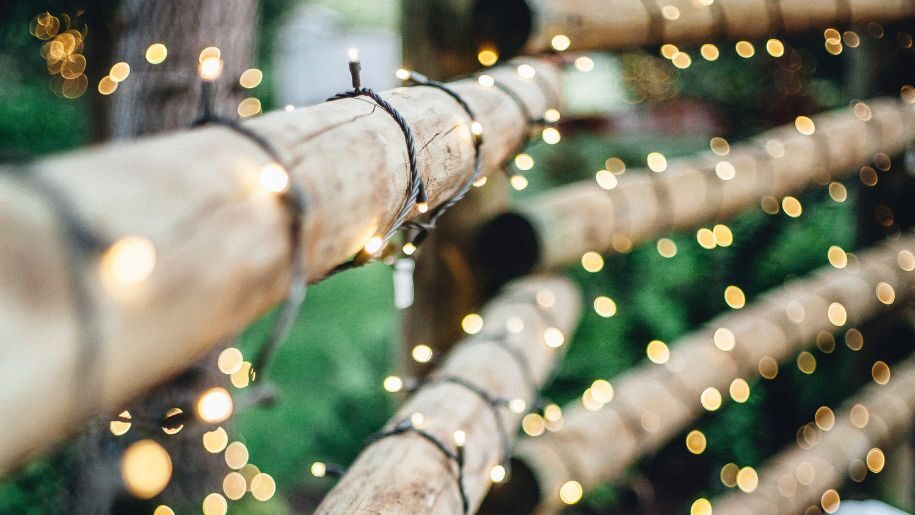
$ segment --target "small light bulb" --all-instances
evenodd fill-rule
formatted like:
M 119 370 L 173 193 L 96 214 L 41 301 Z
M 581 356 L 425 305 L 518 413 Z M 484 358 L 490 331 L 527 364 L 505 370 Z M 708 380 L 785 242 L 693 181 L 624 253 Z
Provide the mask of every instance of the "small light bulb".
M 403 387 L 403 381 L 400 377 L 394 376 L 389 376 L 383 381 L 383 386 L 386 391 L 390 393 L 395 393 L 401 391 Z
M 429 206 L 428 202 L 420 202 L 416 204 L 417 209 L 420 213 L 424 213 L 428 212 L 429 208 Z
M 233 401 L 231 395 L 225 388 L 219 387 L 215 387 L 206 391 L 198 398 L 197 405 L 197 412 L 200 419 L 207 423 L 214 424 L 222 422 L 226 420 L 232 415 L 233 409 Z
M 205 81 L 212 82 L 219 78 L 223 70 L 223 61 L 217 57 L 207 57 L 201 60 L 198 68 L 198 72 L 201 79 Z
M 410 256 L 414 254 L 417 249 L 416 245 L 411 242 L 407 242 L 407 243 L 403 245 L 402 250 L 405 255 Z
M 284 111 L 288 112 L 292 112 L 295 110 L 295 106 L 292 104 L 288 104 L 284 107 Z
M 520 414 L 524 412 L 526 408 L 526 404 L 524 400 L 519 398 L 514 398 L 509 403 L 509 408 L 513 413 Z
M 536 74 L 536 70 L 532 66 L 528 64 L 522 64 L 517 67 L 517 72 L 519 76 L 523 79 L 529 80 L 534 78 Z
M 311 466 L 310 470 L 313 476 L 321 478 L 326 476 L 326 464 L 322 462 L 314 462 Z
M 422 413 L 415 412 L 410 416 L 410 420 L 413 426 L 417 428 L 422 428 L 425 423 L 425 419 Z
M 470 127 L 471 133 L 475 136 L 481 136 L 483 133 L 483 128 L 481 123 L 475 120 L 471 122 Z
M 380 251 L 384 245 L 384 241 L 382 237 L 378 235 L 374 236 L 365 244 L 364 248 L 365 252 L 373 255 Z
M 359 52 L 357 48 L 350 48 L 347 50 L 347 54 L 350 62 L 354 63 L 359 61 Z
M 283 193 L 288 189 L 290 182 L 289 174 L 283 166 L 276 162 L 272 162 L 263 166 L 260 171 L 259 180 L 262 187 L 266 190 L 273 193 Z
M 492 467 L 490 471 L 490 479 L 495 483 L 500 483 L 504 480 L 506 476 L 506 472 L 505 468 L 501 465 L 497 465 Z
M 560 120 L 561 114 L 559 110 L 552 108 L 545 110 L 543 117 L 546 122 L 551 123 L 555 123 Z
M 458 430 L 453 433 L 453 437 L 455 444 L 459 447 L 463 447 L 466 441 L 466 433 L 462 430 Z
M 488 88 L 494 86 L 496 80 L 492 76 L 485 74 L 478 76 L 478 82 L 480 86 Z
M 412 75 L 411 71 L 401 68 L 397 70 L 396 69 L 395 75 L 399 80 L 404 81 L 409 80 Z
M 560 142 L 561 138 L 561 134 L 556 128 L 552 127 L 545 128 L 542 133 L 542 138 L 544 142 L 550 145 L 554 145 Z

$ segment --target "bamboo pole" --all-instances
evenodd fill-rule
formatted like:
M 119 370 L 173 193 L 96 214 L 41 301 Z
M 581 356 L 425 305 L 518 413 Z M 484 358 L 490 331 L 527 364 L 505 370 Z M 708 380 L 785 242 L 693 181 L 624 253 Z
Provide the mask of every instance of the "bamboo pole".
M 873 21 L 886 22 L 915 15 L 915 6 L 907 0 L 812 0 L 804 2 L 759 0 L 716 0 L 712 1 L 682 0 L 532 0 L 533 31 L 528 37 L 525 53 L 550 52 L 553 36 L 567 35 L 573 50 L 620 48 L 666 43 L 693 43 L 740 39 L 751 40 L 769 37 L 778 33 L 791 33 Z
M 745 515 L 786 513 L 804 513 L 809 506 L 821 506 L 831 514 L 839 504 L 840 495 L 825 492 L 838 489 L 850 474 L 865 474 L 868 463 L 877 471 L 883 468 L 884 453 L 869 453 L 872 449 L 905 437 L 915 414 L 915 356 L 893 367 L 888 385 L 872 384 L 861 389 L 855 397 L 847 401 L 841 410 L 836 410 L 834 425 L 828 430 L 817 429 L 815 439 L 808 448 L 790 446 L 774 457 L 758 472 L 758 485 L 750 494 L 739 490 L 712 501 L 713 513 L 727 515 Z
M 258 146 L 227 128 L 206 128 L 75 152 L 33 163 L 29 177 L 4 167 L 0 176 L 0 339 L 3 343 L 0 374 L 10 386 L 0 391 L 0 473 L 21 462 L 39 448 L 65 436 L 91 411 L 112 412 L 143 391 L 173 376 L 222 338 L 233 334 L 287 295 L 290 220 L 280 201 L 256 186 L 260 167 L 271 160 Z M 293 179 L 308 196 L 303 239 L 309 280 L 317 280 L 354 254 L 395 216 L 404 201 L 409 175 L 403 133 L 389 116 L 369 100 L 356 97 L 289 112 L 272 113 L 244 124 L 272 142 L 286 159 Z M 432 87 L 395 89 L 384 94 L 412 126 L 417 142 L 418 162 L 433 207 L 443 202 L 470 178 L 474 157 L 473 139 L 466 114 L 450 96 Z M 34 187 L 38 179 L 67 199 L 81 220 L 107 239 L 140 234 L 155 245 L 155 270 L 140 286 L 111 290 L 102 287 L 94 270 L 70 270 L 52 203 Z M 476 112 L 484 131 L 484 170 L 494 170 L 528 136 L 527 121 L 513 101 L 500 88 L 486 88 L 469 79 L 451 83 Z M 96 342 L 99 398 L 74 400 L 73 392 L 89 378 L 80 376 L 80 327 L 67 287 L 71 274 L 90 274 L 101 335 Z M 542 113 L 557 92 L 544 93 L 541 82 L 558 89 L 557 71 L 547 61 L 531 60 L 542 81 L 524 80 L 509 65 L 488 72 L 517 93 L 532 113 Z
M 565 419 L 561 431 L 519 441 L 515 455 L 534 472 L 541 494 L 540 513 L 555 513 L 562 505 L 559 494 L 561 487 L 569 481 L 576 481 L 585 489 L 616 478 L 641 456 L 655 452 L 703 412 L 700 397 L 707 388 L 715 388 L 725 398 L 733 379 L 756 377 L 768 363 L 782 362 L 798 353 L 820 334 L 849 327 L 874 317 L 887 308 L 875 295 L 877 284 L 884 281 L 894 289 L 897 303 L 909 298 L 915 290 L 915 274 L 907 260 L 915 249 L 915 234 L 907 233 L 901 238 L 858 254 L 858 264 L 844 269 L 823 268 L 809 277 L 796 280 L 766 294 L 758 301 L 740 310 L 719 316 L 704 327 L 681 338 L 671 346 L 670 359 L 665 365 L 645 364 L 626 373 L 615 382 L 615 398 L 597 411 L 586 409 L 580 401 L 563 408 Z M 843 305 L 847 320 L 829 319 L 828 312 L 832 303 Z M 715 335 L 722 327 L 733 335 L 733 349 L 727 350 L 730 338 Z
M 609 192 L 593 181 L 583 181 L 549 191 L 492 220 L 482 231 L 478 250 L 495 265 L 486 272 L 497 277 L 492 280 L 506 280 L 535 268 L 548 269 L 577 261 L 586 251 L 625 252 L 632 246 L 670 231 L 688 229 L 700 223 L 723 220 L 757 203 L 766 195 L 778 199 L 801 190 L 814 183 L 823 185 L 869 163 L 879 151 L 890 155 L 901 152 L 915 137 L 915 105 L 898 100 L 879 98 L 868 101 L 856 110 L 842 109 L 814 116 L 815 132 L 811 135 L 802 134 L 791 124 L 762 133 L 745 143 L 731 145 L 727 155 L 720 156 L 710 152 L 687 158 L 669 160 L 666 171 L 631 170 L 618 177 L 618 183 Z
M 452 435 L 459 430 L 466 434 L 463 482 L 472 514 L 490 486 L 490 471 L 500 460 L 504 436 L 511 443 L 523 416 L 515 410 L 498 409 L 505 432 L 500 432 L 492 408 L 470 389 L 453 383 L 435 382 L 436 378 L 456 376 L 464 379 L 497 399 L 522 399 L 529 407 L 565 346 L 553 347 L 556 328 L 568 339 L 580 315 L 579 293 L 569 281 L 560 278 L 534 277 L 515 283 L 488 304 L 482 313 L 484 324 L 482 332 L 459 343 L 451 350 L 446 361 L 431 376 L 432 382 L 421 388 L 397 411 L 388 428 L 418 413 L 423 415 L 424 429 L 457 453 Z M 318 508 L 317 514 L 355 513 L 416 514 L 463 514 L 455 464 L 428 441 L 411 432 L 377 440 L 368 446 Z M 507 332 L 506 328 L 520 324 L 524 327 L 518 332 Z M 498 344 L 499 339 L 514 350 L 510 352 Z

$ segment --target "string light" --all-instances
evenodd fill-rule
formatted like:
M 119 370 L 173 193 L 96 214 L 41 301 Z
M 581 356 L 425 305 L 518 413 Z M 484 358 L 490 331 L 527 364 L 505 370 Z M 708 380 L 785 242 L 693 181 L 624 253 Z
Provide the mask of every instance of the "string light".
M 103 254 L 100 261 L 100 271 L 103 281 L 110 290 L 118 290 L 128 287 L 136 287 L 148 279 L 153 273 L 156 263 L 156 252 L 153 243 L 149 240 L 140 236 L 126 236 L 112 244 Z
M 557 34 L 551 38 L 551 45 L 554 50 L 559 51 L 564 51 L 568 49 L 571 45 L 571 41 L 569 37 L 563 34 Z
M 146 60 L 151 64 L 160 64 L 165 61 L 168 52 L 165 44 L 161 43 L 155 43 L 148 47 L 145 53 Z
M 203 445 L 206 451 L 214 454 L 222 452 L 228 444 L 228 437 L 227 432 L 222 428 L 220 427 L 212 431 L 205 432 L 202 436 Z
M 559 492 L 560 500 L 567 505 L 572 505 L 577 503 L 583 498 L 583 487 L 577 481 L 571 480 L 564 483 L 560 488 Z
M 222 422 L 226 420 L 232 415 L 233 409 L 233 404 L 232 397 L 226 389 L 221 387 L 214 387 L 207 390 L 198 398 L 196 406 L 198 417 L 206 423 L 214 424 Z
M 198 73 L 201 79 L 206 82 L 213 82 L 218 79 L 222 72 L 224 64 L 222 60 L 217 57 L 202 57 L 198 67 Z
M 290 185 L 290 178 L 288 173 L 284 167 L 278 163 L 272 162 L 261 167 L 259 175 L 259 181 L 262 188 L 268 192 L 280 194 L 288 190 Z
M 465 333 L 470 334 L 476 334 L 482 330 L 484 323 L 483 319 L 480 315 L 473 313 L 467 315 L 462 319 L 461 326 Z
M 239 78 L 239 85 L 246 89 L 253 89 L 260 85 L 263 79 L 263 73 L 260 69 L 252 68 L 244 71 Z
M 699 498 L 692 503 L 690 510 L 690 515 L 712 515 L 713 511 L 711 502 L 704 498 Z
M 670 352 L 668 346 L 663 342 L 659 340 L 651 340 L 646 347 L 646 353 L 649 360 L 657 364 L 663 364 L 668 362 L 670 358 Z
M 142 499 L 149 499 L 157 495 L 165 489 L 172 475 L 172 463 L 168 453 L 160 444 L 150 439 L 144 439 L 131 444 L 125 451 L 121 459 L 121 476 L 128 491 L 135 497 Z

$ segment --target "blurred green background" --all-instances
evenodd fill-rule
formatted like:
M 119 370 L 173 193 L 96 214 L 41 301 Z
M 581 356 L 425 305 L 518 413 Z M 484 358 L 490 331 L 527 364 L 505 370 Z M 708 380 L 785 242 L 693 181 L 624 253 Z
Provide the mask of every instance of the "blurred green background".
M 592 177 L 609 157 L 620 157 L 630 168 L 644 165 L 647 152 L 658 151 L 670 158 L 708 149 L 709 137 L 720 136 L 734 142 L 799 115 L 842 106 L 861 95 L 895 94 L 902 83 L 892 71 L 893 63 L 911 62 L 912 49 L 901 48 L 892 35 L 911 28 L 887 27 L 881 39 L 862 31 L 862 45 L 835 57 L 824 50 L 822 33 L 786 38 L 784 43 L 797 51 L 803 65 L 791 76 L 800 87 L 788 93 L 775 87 L 787 72 L 757 41 L 755 57 L 739 58 L 732 43 L 721 44 L 721 57 L 713 63 L 701 59 L 696 48 L 682 48 L 695 58 L 688 69 L 677 69 L 653 48 L 613 55 L 594 54 L 596 73 L 616 82 L 606 84 L 573 70 L 566 78 L 581 116 L 656 117 L 686 105 L 714 120 L 689 131 L 631 131 L 570 124 L 556 147 L 535 142 L 528 151 L 536 161 L 527 190 L 516 193 L 518 202 L 557 185 Z M 826 253 L 831 244 L 850 250 L 874 237 L 859 223 L 858 202 L 861 184 L 853 177 L 847 181 L 849 200 L 837 204 L 820 187 L 798 196 L 804 207 L 804 216 L 768 215 L 755 206 L 728 223 L 735 237 L 732 246 L 707 250 L 700 247 L 693 232 L 666 235 L 678 245 L 675 258 L 661 258 L 653 242 L 635 247 L 630 253 L 608 257 L 601 273 L 588 273 L 576 266 L 564 272 L 580 284 L 588 307 L 597 295 L 611 296 L 619 307 L 615 316 L 605 319 L 588 309 L 547 396 L 562 404 L 575 399 L 596 378 L 610 378 L 644 361 L 646 342 L 657 338 L 669 343 L 727 308 L 721 293 L 729 283 L 741 286 L 749 302 L 768 289 L 827 264 Z M 313 287 L 290 339 L 279 352 L 270 374 L 280 393 L 276 407 L 250 409 L 237 415 L 230 436 L 247 444 L 254 464 L 277 479 L 277 496 L 264 504 L 248 497 L 230 504 L 230 513 L 308 513 L 334 480 L 312 478 L 308 468 L 313 461 L 350 464 L 367 438 L 393 414 L 395 400 L 381 388 L 383 378 L 393 372 L 398 318 L 392 304 L 391 269 L 377 264 L 335 276 Z M 840 344 L 830 355 L 816 350 L 817 372 L 807 376 L 788 363 L 775 381 L 750 380 L 752 395 L 746 404 L 731 403 L 695 423 L 708 437 L 708 449 L 700 456 L 689 455 L 680 436 L 655 456 L 643 459 L 620 483 L 590 492 L 576 513 L 634 512 L 646 506 L 631 484 L 646 477 L 654 487 L 653 506 L 685 512 L 697 496 L 713 497 L 727 490 L 718 477 L 722 465 L 729 462 L 755 466 L 795 439 L 795 432 L 822 404 L 836 405 L 868 380 L 869 361 L 905 357 L 913 348 L 903 323 L 881 321 L 881 342 L 857 353 Z M 40 11 L 74 9 L 68 2 L 18 1 L 0 16 L 0 153 L 2 160 L 26 159 L 89 144 L 92 88 L 78 100 L 59 98 L 48 88 L 48 73 L 38 51 L 40 42 L 28 34 L 28 21 Z M 0 483 L 0 513 L 68 513 L 59 492 L 66 482 L 68 451 L 65 447 L 59 454 L 35 461 Z M 383 26 L 398 31 L 397 1 L 320 0 L 355 28 Z M 275 0 L 262 3 L 262 29 L 257 64 L 269 78 L 257 93 L 270 109 L 271 36 L 292 4 Z M 875 477 L 842 489 L 843 497 L 873 497 L 896 501 Z M 878 59 L 886 72 L 864 92 L 854 79 L 861 58 Z M 247 330 L 242 349 L 251 350 L 270 326 L 271 314 Z M 588 113 L 587 108 L 620 86 L 623 98 L 606 113 Z M 650 81 L 662 81 L 664 94 L 652 96 L 653 87 Z M 88 9 L 112 9 L 114 4 L 102 2 Z

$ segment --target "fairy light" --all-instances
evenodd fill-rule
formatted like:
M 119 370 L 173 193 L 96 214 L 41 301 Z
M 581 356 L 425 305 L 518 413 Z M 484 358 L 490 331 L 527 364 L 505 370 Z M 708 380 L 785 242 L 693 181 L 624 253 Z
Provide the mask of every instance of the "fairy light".
M 164 490 L 171 478 L 172 472 L 172 463 L 169 455 L 163 446 L 151 439 L 144 439 L 131 444 L 125 451 L 121 459 L 120 470 L 124 485 L 133 496 L 142 499 L 149 499 L 157 495 Z
M 738 472 L 736 478 L 737 485 L 740 490 L 747 493 L 751 493 L 756 490 L 758 483 L 758 476 L 756 471 L 751 467 L 743 467 Z
M 729 307 L 736 310 L 743 308 L 746 302 L 745 294 L 739 287 L 732 285 L 726 287 L 724 294 L 725 301 Z
M 372 236 L 364 246 L 364 250 L 367 254 L 371 255 L 375 255 L 381 250 L 384 245 L 384 240 L 380 235 Z
M 598 253 L 593 251 L 589 251 L 582 255 L 581 261 L 582 267 L 587 271 L 593 273 L 601 271 L 604 265 L 604 258 Z
M 796 218 L 800 217 L 803 212 L 803 207 L 799 200 L 792 196 L 787 196 L 782 199 L 782 209 L 785 213 L 787 215 L 792 218 Z
M 614 316 L 617 312 L 617 305 L 612 299 L 606 296 L 599 296 L 594 299 L 593 305 L 595 312 L 600 316 L 604 318 L 609 318 Z
M 246 446 L 240 442 L 236 441 L 231 443 L 225 448 L 224 457 L 227 465 L 232 469 L 238 470 L 248 463 L 249 456 L 249 452 Z
M 766 41 L 766 49 L 769 54 L 773 57 L 782 57 L 784 54 L 785 48 L 783 43 L 778 39 L 773 38 Z
M 587 56 L 580 56 L 574 61 L 574 65 L 577 70 L 581 72 L 589 72 L 594 70 L 595 66 L 594 60 Z
M 653 340 L 646 345 L 646 354 L 649 360 L 657 364 L 663 364 L 668 362 L 670 358 L 670 351 L 667 345 L 663 342 L 659 340 Z
M 557 34 L 551 38 L 551 46 L 554 50 L 559 51 L 564 51 L 568 49 L 571 45 L 571 41 L 569 37 L 563 34 Z
M 687 435 L 685 440 L 688 451 L 693 454 L 697 455 L 701 454 L 706 450 L 707 442 L 705 435 L 700 430 L 692 430 Z
M 536 74 L 536 70 L 531 65 L 527 64 L 521 64 L 515 69 L 519 77 L 526 80 L 529 80 L 534 78 Z
M 411 355 L 414 360 L 419 363 L 428 363 L 433 357 L 433 352 L 432 348 L 425 344 L 421 344 L 413 347 Z
M 127 236 L 120 239 L 110 246 L 103 254 L 100 261 L 100 269 L 103 280 L 110 289 L 117 289 L 137 286 L 147 280 L 153 273 L 156 263 L 156 252 L 153 243 L 146 238 L 139 236 Z
M 228 503 L 225 497 L 218 493 L 210 493 L 203 499 L 202 508 L 204 515 L 226 515 L 228 508 Z
M 581 484 L 573 480 L 565 482 L 559 489 L 559 497 L 562 502 L 567 505 L 573 505 L 579 502 L 583 496 L 583 488 Z
M 310 468 L 310 471 L 313 476 L 318 478 L 322 478 L 326 476 L 327 468 L 326 464 L 322 462 L 313 462 Z
M 213 82 L 218 79 L 222 72 L 224 64 L 222 60 L 217 57 L 206 57 L 199 61 L 198 72 L 201 79 L 206 82 Z
M 121 436 L 127 433 L 131 427 L 131 416 L 129 412 L 125 410 L 118 415 L 120 420 L 114 420 L 109 423 L 109 429 L 112 434 L 116 436 Z
M 259 501 L 267 501 L 275 495 L 276 487 L 275 480 L 269 474 L 263 473 L 258 473 L 251 481 L 250 490 L 254 498 Z
M 703 408 L 709 411 L 716 411 L 722 406 L 722 395 L 715 387 L 709 387 L 704 390 L 700 396 L 700 402 Z
M 233 402 L 230 394 L 224 387 L 214 387 L 207 390 L 199 396 L 196 405 L 196 410 L 199 418 L 205 422 L 210 424 L 214 424 L 222 422 L 228 419 L 231 415 L 233 411 Z
M 873 473 L 880 473 L 883 469 L 885 465 L 885 455 L 881 449 L 876 447 L 871 449 L 867 452 L 865 461 L 868 469 Z
M 713 44 L 709 43 L 707 44 L 703 44 L 700 49 L 700 55 L 707 61 L 712 62 L 717 60 L 720 56 L 720 52 L 717 46 Z
M 123 82 L 129 75 L 130 71 L 130 67 L 128 63 L 124 62 L 118 62 L 113 65 L 109 70 L 108 77 L 113 81 L 117 83 Z
M 501 465 L 494 465 L 490 470 L 490 475 L 489 473 L 490 480 L 494 483 L 500 483 L 504 481 L 506 476 L 506 472 L 505 468 Z
M 738 403 L 744 403 L 749 399 L 750 393 L 750 388 L 748 383 L 743 378 L 735 378 L 729 386 L 729 394 L 734 401 Z
M 796 362 L 798 369 L 803 373 L 809 375 L 814 373 L 816 369 L 817 364 L 816 359 L 812 354 L 806 351 L 802 351 L 797 357 Z
M 716 347 L 721 350 L 727 352 L 733 350 L 736 344 L 736 339 L 732 331 L 726 328 L 722 327 L 715 330 L 713 341 Z
M 845 307 L 840 303 L 834 302 L 829 305 L 827 312 L 827 316 L 830 322 L 837 327 L 845 325 L 847 318 L 847 313 Z
M 407 242 L 402 246 L 402 250 L 405 255 L 410 256 L 411 256 L 416 252 L 417 248 L 415 244 L 411 242 Z
M 514 161 L 515 167 L 522 171 L 529 171 L 534 167 L 535 163 L 534 159 L 528 154 L 525 153 L 521 153 L 515 156 Z
M 290 185 L 290 179 L 289 174 L 283 166 L 276 162 L 272 162 L 262 166 L 259 173 L 259 182 L 262 188 L 269 192 L 278 194 L 286 192 Z
M 548 123 L 555 123 L 559 121 L 561 117 L 560 111 L 554 108 L 550 108 L 545 111 L 543 117 L 544 121 Z
M 498 62 L 499 58 L 498 52 L 493 49 L 489 48 L 483 48 L 478 52 L 477 57 L 480 64 L 486 67 L 490 67 L 494 65 Z
M 403 381 L 400 377 L 396 376 L 389 376 L 384 379 L 383 383 L 383 387 L 386 391 L 390 393 L 394 393 L 398 392 L 402 390 L 404 385 Z
M 691 505 L 690 510 L 690 515 L 712 515 L 713 511 L 712 505 L 710 501 L 704 498 L 699 498 L 694 501 Z
M 545 431 L 545 421 L 539 414 L 531 413 L 526 415 L 522 419 L 522 429 L 526 435 L 533 437 L 541 436 Z
M 229 347 L 221 351 L 217 359 L 217 368 L 223 373 L 229 375 L 233 374 L 241 369 L 244 360 L 243 355 L 240 350 L 234 347 Z
M 607 170 L 599 170 L 595 175 L 596 181 L 601 188 L 605 190 L 612 190 L 617 187 L 618 183 L 618 179 L 614 174 Z
M 202 442 L 204 447 L 207 452 L 214 454 L 222 452 L 228 446 L 228 435 L 224 428 L 220 427 L 212 431 L 206 432 L 202 435 Z
M 145 55 L 146 60 L 151 64 L 160 64 L 166 60 L 168 52 L 166 45 L 162 43 L 154 43 L 147 48 Z
M 244 71 L 239 78 L 239 85 L 246 89 L 253 89 L 260 85 L 263 79 L 263 73 L 260 69 L 252 68 Z
M 885 282 L 879 282 L 876 286 L 875 291 L 876 297 L 881 304 L 889 305 L 893 303 L 896 298 L 896 294 L 894 288 L 889 284 Z
M 516 414 L 524 413 L 527 407 L 527 403 L 522 399 L 516 398 L 509 401 L 508 406 L 511 411 Z
M 829 431 L 834 427 L 835 421 L 835 416 L 833 411 L 828 406 L 822 406 L 816 410 L 814 421 L 818 428 L 823 431 Z
M 669 59 L 673 59 L 680 51 L 678 47 L 673 44 L 668 43 L 664 44 L 660 47 L 660 53 L 664 58 Z
M 751 42 L 743 40 L 739 41 L 735 44 L 735 49 L 738 55 L 743 58 L 752 58 L 755 54 L 755 48 Z
M 481 74 L 477 79 L 479 85 L 485 88 L 493 87 L 495 83 L 495 79 L 491 76 L 486 74 Z
M 658 240 L 656 245 L 656 249 L 659 255 L 665 258 L 673 258 L 677 253 L 677 248 L 676 243 L 671 240 L 667 238 L 662 238 Z
M 528 179 L 522 175 L 516 174 L 511 176 L 510 180 L 510 184 L 514 190 L 519 191 L 526 189 L 529 184 Z
M 557 348 L 561 346 L 564 342 L 565 338 L 561 330 L 557 328 L 553 327 L 548 327 L 543 334 L 543 339 L 545 344 L 549 347 L 553 348 Z
M 882 385 L 886 385 L 889 381 L 891 377 L 891 371 L 889 366 L 885 362 L 881 361 L 876 361 L 873 365 L 871 370 L 873 379 L 877 384 Z
M 652 152 L 648 154 L 646 159 L 647 165 L 651 171 L 658 173 L 662 172 L 666 170 L 668 165 L 666 157 L 662 154 L 658 152 Z
M 814 134 L 816 129 L 814 121 L 810 118 L 806 116 L 798 116 L 795 120 L 795 127 L 797 131 L 804 135 L 810 135 Z
M 556 128 L 552 127 L 548 127 L 542 130 L 542 138 L 545 143 L 549 145 L 554 145 L 560 142 L 561 138 L 561 134 Z
M 479 333 L 482 329 L 484 325 L 484 320 L 479 314 L 471 313 L 462 318 L 461 325 L 464 332 L 471 335 Z

